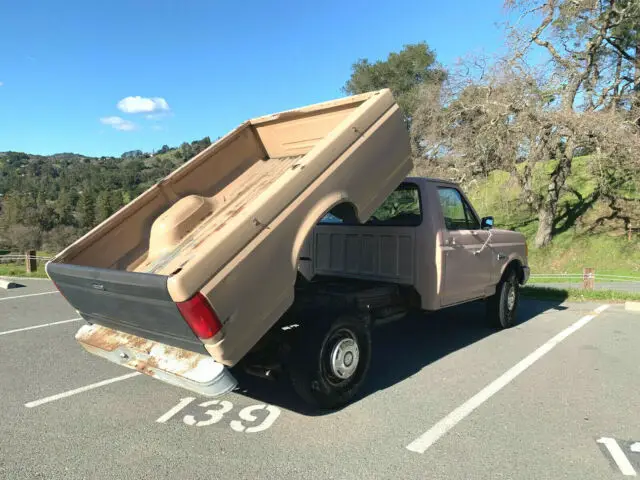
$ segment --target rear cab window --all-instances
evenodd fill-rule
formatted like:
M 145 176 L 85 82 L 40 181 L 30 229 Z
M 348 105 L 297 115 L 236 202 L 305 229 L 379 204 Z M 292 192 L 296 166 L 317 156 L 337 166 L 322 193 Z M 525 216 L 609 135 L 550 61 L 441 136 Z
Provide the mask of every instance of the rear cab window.
M 364 225 L 369 226 L 417 226 L 421 224 L 422 220 L 422 212 L 420 192 L 419 187 L 413 183 L 405 182 L 390 194 Z M 346 222 L 340 218 L 333 211 L 324 216 L 318 225 L 353 225 L 353 223 Z

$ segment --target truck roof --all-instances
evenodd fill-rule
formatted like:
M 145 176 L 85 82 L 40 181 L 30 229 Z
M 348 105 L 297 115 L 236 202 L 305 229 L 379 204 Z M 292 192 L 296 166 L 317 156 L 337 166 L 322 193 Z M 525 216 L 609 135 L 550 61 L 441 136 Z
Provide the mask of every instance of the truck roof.
M 458 186 L 458 184 L 452 181 L 448 180 L 430 177 L 420 177 L 410 176 L 412 177 L 407 177 L 405 181 L 408 182 L 425 181 L 435 183 L 441 183 L 448 184 L 454 186 Z

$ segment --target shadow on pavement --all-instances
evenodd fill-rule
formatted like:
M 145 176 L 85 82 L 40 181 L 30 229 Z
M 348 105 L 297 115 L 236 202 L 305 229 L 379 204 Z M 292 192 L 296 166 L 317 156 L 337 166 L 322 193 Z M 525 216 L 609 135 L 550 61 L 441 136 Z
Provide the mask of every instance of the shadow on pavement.
M 456 351 L 492 335 L 501 333 L 497 329 L 489 325 L 485 316 L 485 307 L 482 301 L 451 308 L 433 314 L 415 314 L 402 320 L 377 327 L 373 333 L 373 355 L 367 381 L 359 395 L 352 403 L 376 392 L 393 386 L 418 372 L 426 366 Z M 233 371 L 241 387 L 236 393 L 243 395 L 263 403 L 273 404 L 304 415 L 313 416 L 333 413 L 329 411 L 315 410 L 305 404 L 294 392 L 284 377 L 277 382 L 254 377 L 239 371 Z M 522 298 L 518 313 L 518 324 L 521 324 L 548 310 L 564 310 L 568 308 L 560 305 L 561 301 L 539 301 Z

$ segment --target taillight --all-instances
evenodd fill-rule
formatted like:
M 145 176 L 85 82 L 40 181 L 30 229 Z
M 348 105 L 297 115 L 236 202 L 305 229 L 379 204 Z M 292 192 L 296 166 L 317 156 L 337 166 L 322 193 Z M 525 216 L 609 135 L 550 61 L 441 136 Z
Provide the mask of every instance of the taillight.
M 221 330 L 222 326 L 216 314 L 206 298 L 199 292 L 188 300 L 184 302 L 179 302 L 176 304 L 181 314 L 187 323 L 198 337 L 202 339 L 208 339 L 213 337 Z

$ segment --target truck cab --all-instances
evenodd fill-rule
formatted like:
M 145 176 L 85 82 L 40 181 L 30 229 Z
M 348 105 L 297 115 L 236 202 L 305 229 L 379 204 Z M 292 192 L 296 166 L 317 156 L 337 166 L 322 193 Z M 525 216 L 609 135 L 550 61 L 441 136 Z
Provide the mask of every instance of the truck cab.
M 341 218 L 331 212 L 321 220 L 306 244 L 300 260 L 300 270 L 308 280 L 318 275 L 388 282 L 413 288 L 420 299 L 420 309 L 431 311 L 458 304 L 492 296 L 507 269 L 513 269 L 520 283 L 524 284 L 528 280 L 527 246 L 523 235 L 512 231 L 493 229 L 493 217 L 480 218 L 470 201 L 458 185 L 444 180 L 409 177 L 393 192 L 364 224 L 360 224 L 352 217 Z

